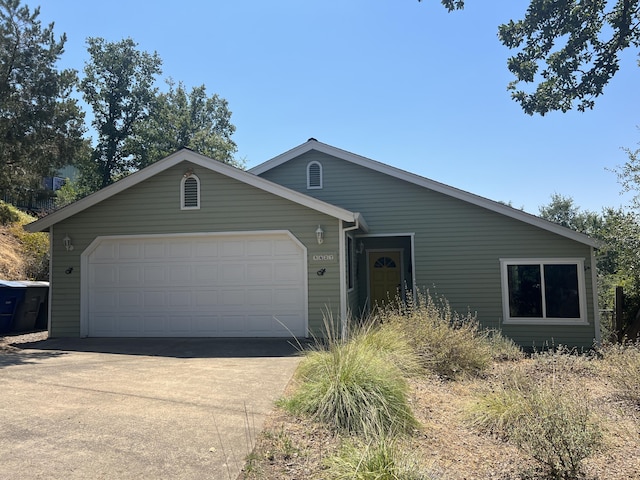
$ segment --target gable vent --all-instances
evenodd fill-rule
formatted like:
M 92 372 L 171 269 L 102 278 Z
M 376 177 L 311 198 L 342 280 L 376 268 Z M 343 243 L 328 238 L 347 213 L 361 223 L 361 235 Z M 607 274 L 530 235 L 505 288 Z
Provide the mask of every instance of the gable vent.
M 318 162 L 314 161 L 309 163 L 307 167 L 307 189 L 318 189 L 322 188 L 323 184 L 322 171 L 322 165 Z
M 199 203 L 200 199 L 199 185 L 199 180 L 194 174 L 186 178 L 183 178 L 182 183 L 182 190 L 181 194 L 182 200 L 181 209 L 199 209 L 200 207 Z

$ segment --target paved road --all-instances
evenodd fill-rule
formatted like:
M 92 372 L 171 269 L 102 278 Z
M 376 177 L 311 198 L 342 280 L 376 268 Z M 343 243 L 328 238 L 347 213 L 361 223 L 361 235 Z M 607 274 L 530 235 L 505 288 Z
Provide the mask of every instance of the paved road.
M 18 353 L 0 352 L 0 479 L 236 479 L 267 415 L 291 378 L 299 360 L 296 350 L 285 340 L 165 339 L 85 339 L 79 340 L 53 339 L 24 345 Z

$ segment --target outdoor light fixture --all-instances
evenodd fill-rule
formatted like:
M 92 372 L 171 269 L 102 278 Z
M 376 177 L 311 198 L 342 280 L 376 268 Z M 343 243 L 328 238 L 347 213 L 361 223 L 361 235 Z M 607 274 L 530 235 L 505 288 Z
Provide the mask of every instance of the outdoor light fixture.
M 67 235 L 64 236 L 63 241 L 64 246 L 67 251 L 71 251 L 75 248 L 74 247 L 72 244 L 71 238 Z
M 183 178 L 188 178 L 193 175 L 193 169 L 190 169 L 186 170 L 184 174 L 183 173 Z
M 323 243 L 324 239 L 324 231 L 319 224 L 318 227 L 315 232 L 318 244 L 320 245 Z
M 356 251 L 356 253 L 361 254 L 364 252 L 365 246 L 363 242 L 361 240 Z

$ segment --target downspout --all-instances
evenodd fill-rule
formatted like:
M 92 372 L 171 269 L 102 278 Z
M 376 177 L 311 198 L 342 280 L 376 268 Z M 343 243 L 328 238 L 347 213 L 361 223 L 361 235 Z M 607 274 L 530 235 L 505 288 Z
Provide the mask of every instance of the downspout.
M 355 213 L 354 218 L 355 225 L 349 227 L 343 228 L 343 224 L 342 220 L 339 221 L 340 225 L 340 237 L 339 241 L 340 255 L 340 310 L 341 332 L 342 338 L 346 338 L 348 330 L 347 290 L 346 279 L 346 260 L 348 257 L 346 254 L 346 233 L 352 231 L 360 229 L 360 215 Z
M 595 334 L 595 341 L 596 345 L 600 346 L 602 341 L 601 337 L 601 333 L 600 314 L 598 300 L 596 262 L 595 252 L 593 247 L 590 247 L 591 257 L 591 279 L 593 299 L 594 322 Z
M 53 252 L 54 244 L 53 240 L 54 234 L 54 227 L 52 224 L 49 228 L 49 284 L 47 304 L 48 304 L 47 320 L 47 324 L 48 338 L 52 338 L 52 301 L 53 297 L 52 293 L 53 284 L 52 280 L 53 274 L 53 260 L 54 256 Z

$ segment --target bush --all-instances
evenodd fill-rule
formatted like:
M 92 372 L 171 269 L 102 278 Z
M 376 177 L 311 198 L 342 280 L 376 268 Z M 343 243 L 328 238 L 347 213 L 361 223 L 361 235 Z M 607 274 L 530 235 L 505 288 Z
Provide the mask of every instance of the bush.
M 599 426 L 592 420 L 589 405 L 583 396 L 571 395 L 554 383 L 537 384 L 527 383 L 526 377 L 520 377 L 516 374 L 506 379 L 502 389 L 483 395 L 470 411 L 472 424 L 481 430 L 499 435 L 511 441 L 543 467 L 546 478 L 569 480 L 579 478 L 583 460 L 590 456 L 599 446 L 602 436 Z
M 326 478 L 333 480 L 434 480 L 441 477 L 435 472 L 426 471 L 401 448 L 394 441 L 382 438 L 367 445 L 360 445 L 349 442 L 343 445 L 338 455 L 328 458 L 326 462 L 327 469 Z
M 0 202 L 0 223 L 5 224 L 2 228 L 12 240 L 3 242 L 1 247 L 8 250 L 3 252 L 0 261 L 0 271 L 8 280 L 49 280 L 49 238 L 47 233 L 29 233 L 24 230 L 23 225 L 35 221 L 36 219 L 8 204 Z M 13 258 L 10 257 L 20 256 L 18 262 Z M 12 265 L 5 264 L 11 261 Z
M 353 334 L 349 340 L 341 340 L 332 335 L 327 335 L 328 341 L 325 346 L 318 341 L 312 351 L 307 352 L 296 373 L 300 385 L 291 397 L 282 401 L 281 405 L 293 413 L 309 415 L 336 430 L 350 433 L 363 434 L 367 437 L 408 432 L 418 425 L 408 404 L 408 385 L 398 364 L 404 362 L 417 364 L 416 360 L 402 359 L 405 355 L 415 355 L 408 347 L 403 347 L 402 337 L 390 338 L 394 334 L 392 330 L 383 331 L 369 324 Z
M 427 292 L 427 295 L 419 297 L 417 301 L 409 301 L 407 305 L 400 305 L 394 309 L 388 309 L 381 313 L 382 323 L 398 326 L 420 357 L 425 368 L 441 376 L 452 379 L 467 375 L 476 375 L 488 369 L 493 360 L 494 352 L 488 332 L 480 329 L 478 322 L 470 313 L 463 317 L 452 311 L 446 299 L 439 299 L 437 303 Z
M 640 406 L 640 342 L 633 343 L 610 345 L 600 350 L 603 357 L 603 367 L 611 378 L 620 396 Z
M 20 216 L 18 210 L 14 207 L 0 200 L 0 225 L 6 226 L 17 222 L 20 220 Z

